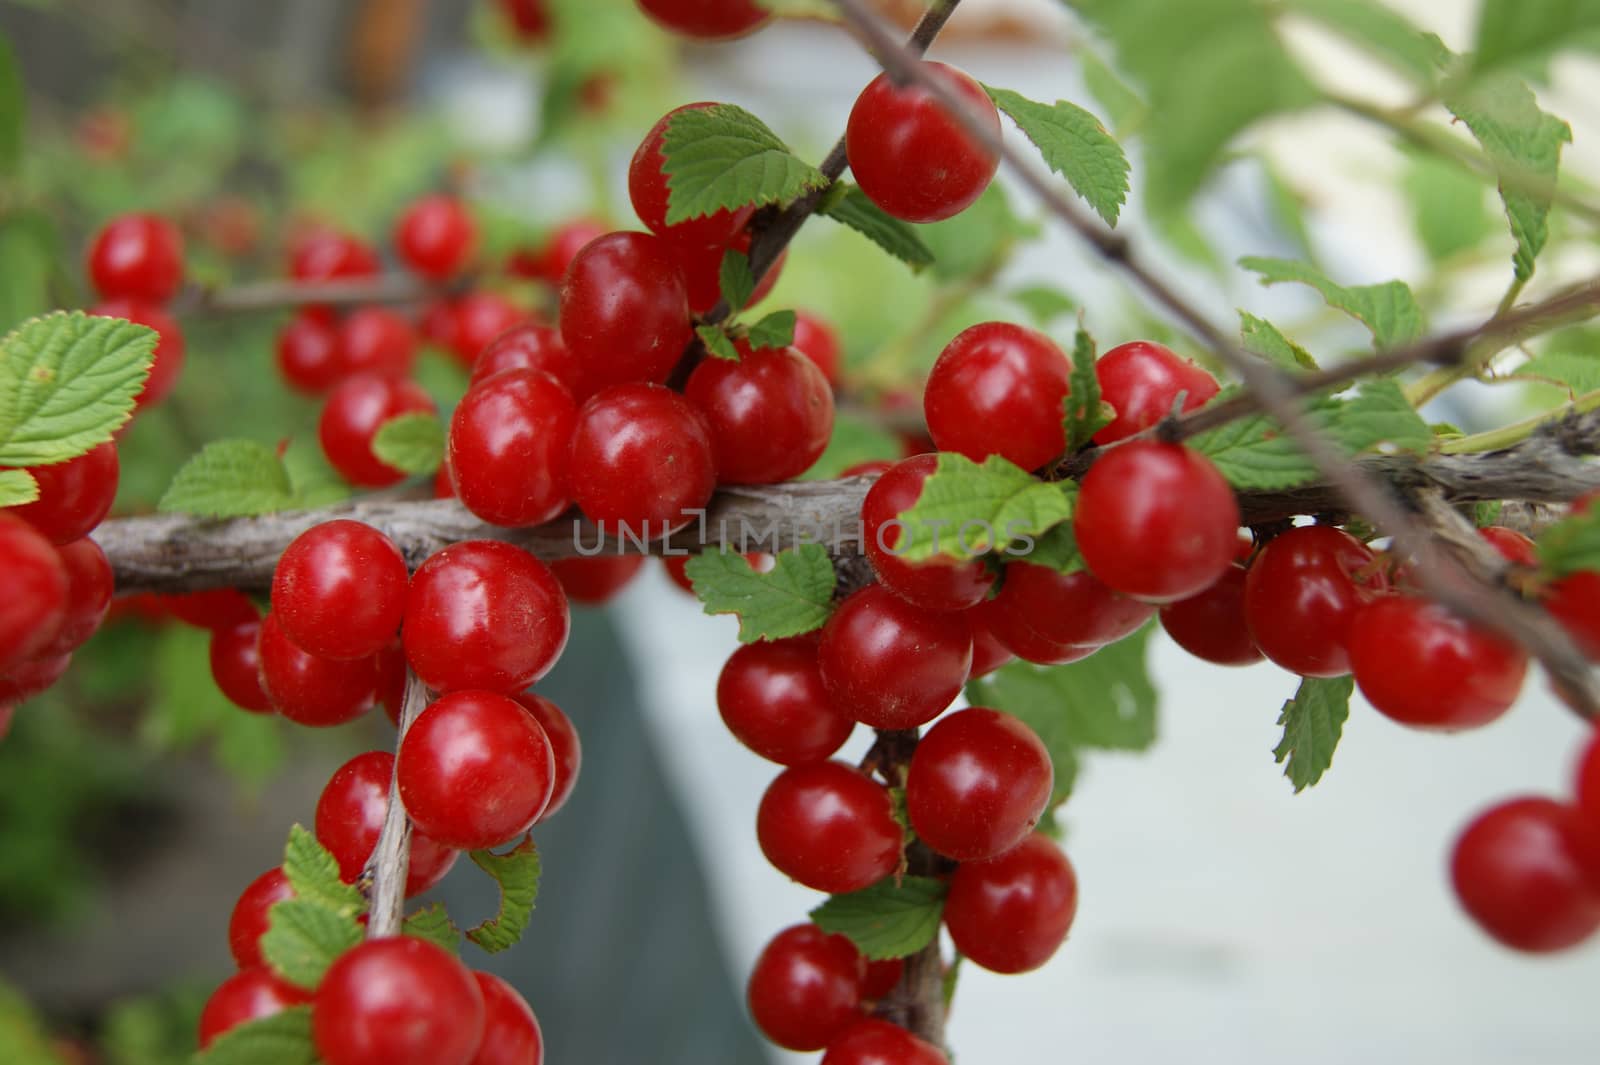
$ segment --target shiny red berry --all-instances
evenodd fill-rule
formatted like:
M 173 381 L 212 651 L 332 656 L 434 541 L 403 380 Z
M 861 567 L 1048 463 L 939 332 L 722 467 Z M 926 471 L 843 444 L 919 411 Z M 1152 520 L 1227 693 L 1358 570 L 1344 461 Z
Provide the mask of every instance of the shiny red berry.
M 587 396 L 582 365 L 566 347 L 557 329 L 537 322 L 523 322 L 501 333 L 480 352 L 472 366 L 470 385 L 476 385 L 501 371 L 515 369 L 541 371 L 547 373 L 565 386 L 575 398 Z
M 819 1051 L 860 1016 L 864 962 L 855 945 L 843 935 L 829 934 L 810 923 L 789 927 L 770 940 L 754 963 L 747 986 L 747 1004 L 755 1024 L 770 1041 L 791 1051 Z
M 706 245 L 669 241 L 665 242 L 685 281 L 689 309 L 696 315 L 704 315 L 722 300 L 720 280 L 721 265 L 729 249 L 748 255 L 752 244 L 751 231 L 745 228 L 728 243 Z M 776 284 L 785 266 L 788 252 L 784 249 L 759 280 L 744 306 L 751 307 L 763 300 Z
M 382 264 L 375 249 L 358 237 L 323 226 L 319 226 L 297 237 L 290 244 L 289 274 L 297 281 L 316 282 L 356 279 L 375 276 L 381 272 Z
M 282 981 L 264 966 L 240 971 L 226 980 L 213 992 L 203 1008 L 198 1025 L 198 1041 L 200 1049 L 205 1050 L 220 1036 L 236 1026 L 275 1015 L 290 1007 L 312 1001 L 311 993 Z
M 7 513 L 26 520 L 55 545 L 63 545 L 80 539 L 89 534 L 108 514 L 117 491 L 120 467 L 116 445 L 108 441 L 67 462 L 26 468 L 38 485 L 39 497 L 34 502 L 7 508 Z
M 885 1020 L 864 1019 L 856 1022 L 829 1045 L 819 1065 L 950 1065 L 948 1057 L 938 1047 Z
M 644 555 L 600 555 L 592 557 L 583 557 L 554 560 L 549 565 L 571 602 L 589 606 L 602 605 L 610 601 L 632 581 L 647 560 Z
M 903 832 L 894 818 L 888 790 L 850 766 L 834 760 L 789 767 L 774 780 L 763 796 L 757 814 L 757 835 L 763 853 L 779 871 L 811 889 L 840 894 L 865 888 L 893 872 L 900 863 Z
M 9 706 L 26 702 L 50 688 L 65 674 L 71 663 L 72 655 L 61 655 L 54 657 L 35 657 L 14 666 L 0 676 L 0 704 Z
M 471 387 L 453 413 L 449 427 L 447 452 L 457 498 L 478 517 L 492 524 L 514 527 L 539 524 L 554 519 L 570 505 L 570 446 L 577 423 L 577 407 L 568 389 L 549 374 L 533 370 L 506 370 Z
M 249 596 L 234 588 L 223 588 L 160 597 L 172 616 L 192 626 L 213 631 L 259 620 L 260 612 Z
M 166 397 L 176 385 L 185 361 L 186 343 L 184 334 L 177 320 L 165 310 L 154 304 L 125 299 L 113 299 L 93 306 L 86 313 L 95 316 L 118 318 L 156 330 L 158 337 L 152 365 L 144 386 L 135 398 L 136 409 L 140 409 L 158 403 Z
M 739 361 L 705 358 L 690 375 L 683 394 L 703 412 L 710 434 L 719 482 L 731 484 L 771 484 L 795 478 L 812 466 L 826 448 L 834 427 L 833 393 L 820 369 L 793 348 L 752 350 L 744 340 L 735 342 Z
M 1063 402 L 1068 393 L 1070 365 L 1062 351 L 1043 333 L 1010 323 L 990 322 L 970 327 L 955 337 L 943 350 L 932 369 L 924 393 L 924 408 L 930 435 L 940 451 L 955 451 L 978 463 L 996 453 L 1028 471 L 1039 468 L 1061 456 L 1067 446 L 1063 426 Z
M 961 864 L 951 878 L 943 916 L 954 945 L 973 963 L 996 973 L 1019 973 L 1038 968 L 1048 961 L 1065 939 L 1076 914 L 1078 890 L 1074 869 L 1055 842 L 1037 834 L 1028 836 L 1017 847 L 991 860 Z
M 755 208 L 748 206 L 734 210 L 725 209 L 670 225 L 666 224 L 669 202 L 668 177 L 664 169 L 665 159 L 662 149 L 667 130 L 674 117 L 686 111 L 699 110 L 715 106 L 707 101 L 682 105 L 667 113 L 649 131 L 632 157 L 628 173 L 628 193 L 638 219 L 653 233 L 681 243 L 701 245 L 726 244 L 745 224 Z
M 601 222 L 589 219 L 577 219 L 559 225 L 546 239 L 544 244 L 515 271 L 518 275 L 544 281 L 552 285 L 559 285 L 576 255 L 590 242 L 610 232 L 610 228 Z
M 317 840 L 330 851 L 339 865 L 341 879 L 352 884 L 361 876 L 373 852 L 387 816 L 390 792 L 395 770 L 395 756 L 385 751 L 373 751 L 355 756 L 334 772 L 316 804 L 314 825 Z M 459 852 L 436 841 L 418 829 L 411 834 L 410 854 L 405 894 L 408 898 L 430 890 L 449 872 Z
M 517 37 L 525 43 L 535 43 L 543 40 L 548 36 L 550 25 L 549 13 L 546 8 L 546 0 L 497 0 L 503 16 Z
M 542 1065 L 544 1058 L 544 1041 L 541 1028 L 533 1011 L 522 995 L 503 979 L 490 973 L 474 970 L 473 975 L 483 996 L 485 1005 L 485 1020 L 482 1041 L 468 1065 Z
M 336 348 L 338 359 L 338 377 L 367 373 L 400 377 L 408 375 L 415 365 L 419 344 L 417 332 L 407 319 L 395 311 L 382 307 L 367 307 L 354 310 L 340 323 Z
M 1570 574 L 1552 583 L 1548 589 L 1543 604 L 1545 608 L 1561 625 L 1583 653 L 1593 661 L 1600 661 L 1600 572 L 1581 571 Z
M 570 474 L 575 501 L 585 514 L 608 530 L 640 538 L 658 537 L 689 523 L 711 498 L 717 479 L 711 434 L 704 415 L 685 398 L 659 385 L 630 384 L 613 387 L 594 395 L 579 411 L 576 431 L 572 437 Z
M 1535 543 L 1524 534 L 1511 529 L 1499 526 L 1486 526 L 1478 530 L 1480 536 L 1492 546 L 1507 561 L 1523 565 L 1532 566 L 1537 565 L 1537 557 Z
M 792 346 L 818 366 L 831 386 L 838 387 L 841 382 L 843 359 L 841 343 L 833 327 L 823 318 L 813 313 L 802 310 L 797 312 Z
M 1574 808 L 1547 799 L 1528 797 L 1502 802 L 1479 815 L 1458 838 L 1451 860 L 1451 875 L 1457 897 L 1469 916 L 1488 934 L 1506 947 L 1527 952 L 1543 953 L 1565 950 L 1589 938 L 1600 925 L 1600 895 L 1585 877 L 1577 854 L 1580 843 Z
M 368 657 L 392 643 L 404 615 L 409 574 L 403 556 L 390 538 L 363 522 L 340 519 L 318 524 L 295 538 L 285 550 L 275 569 L 271 591 L 272 612 L 290 639 L 305 651 L 322 658 L 345 660 Z
M 209 660 L 213 679 L 221 693 L 239 708 L 254 713 L 269 713 L 273 711 L 273 703 L 262 682 L 259 646 L 261 624 L 259 620 L 251 620 L 235 626 L 212 630 L 209 646 Z
M 537 820 L 546 821 L 561 809 L 575 788 L 581 768 L 582 754 L 579 734 L 569 718 L 555 703 L 531 692 L 524 692 L 513 697 L 541 726 L 552 750 L 554 773 L 551 797 Z
M 365 374 L 348 378 L 339 384 L 326 400 L 319 423 L 319 438 L 325 455 L 330 463 L 345 479 L 358 486 L 372 488 L 387 487 L 404 479 L 404 473 L 380 461 L 373 452 L 373 441 L 380 428 L 395 417 L 410 413 L 433 413 L 436 408 L 428 394 L 415 382 L 379 375 Z
M 760 756 L 783 765 L 795 765 L 827 759 L 839 749 L 854 729 L 855 721 L 832 703 L 821 679 L 816 641 L 804 638 L 744 644 L 731 655 L 721 671 L 717 686 L 717 703 L 722 719 L 736 739 Z
M 822 679 L 838 708 L 873 728 L 908 729 L 927 723 L 943 712 L 958 695 L 969 674 L 972 652 L 970 630 L 962 615 L 932 613 L 911 605 L 878 585 L 870 585 L 845 599 L 824 626 L 818 653 Z
M 527 321 L 529 312 L 498 292 L 477 291 L 462 296 L 451 304 L 452 316 L 448 337 L 450 350 L 462 365 L 471 368 L 478 357 L 495 339 L 511 329 Z
M 989 674 L 1016 658 L 1016 654 L 996 634 L 990 619 L 992 608 L 990 604 L 985 603 L 963 612 L 962 616 L 967 621 L 973 642 L 973 659 L 969 678 L 978 678 Z
M 477 981 L 460 961 L 440 947 L 416 937 L 400 936 L 366 941 L 341 955 L 328 969 L 316 992 L 313 1004 L 313 1040 L 318 1054 L 327 1065 L 470 1065 L 485 1031 L 485 1003 Z
M 306 394 L 317 395 L 326 391 L 338 381 L 346 365 L 341 352 L 339 329 L 319 315 L 303 312 L 292 319 L 278 334 L 275 349 L 277 364 L 286 383 L 296 390 Z
M 1094 442 L 1103 445 L 1125 438 L 1152 426 L 1174 411 L 1174 405 L 1180 392 L 1185 396 L 1180 411 L 1187 412 L 1203 406 L 1218 393 L 1219 387 L 1215 379 L 1203 369 L 1164 346 L 1153 342 L 1135 341 L 1118 346 L 1105 353 L 1094 365 L 1104 401 L 1114 408 L 1117 417 L 1094 435 Z
M 1005 608 L 997 598 L 983 602 L 963 614 L 974 634 L 976 660 L 977 629 L 981 626 L 989 638 L 1007 653 L 1028 662 L 1045 665 L 1067 664 L 1087 657 L 1099 649 L 1099 645 L 1079 645 L 1054 642 L 1039 635 L 1030 618 L 1015 610 Z M 980 675 L 975 665 L 972 676 Z
M 566 346 L 582 363 L 592 387 L 643 381 L 664 382 L 693 338 L 685 279 L 667 243 L 650 234 L 617 231 L 590 242 L 574 258 L 562 283 L 560 293 L 560 330 Z
M 865 553 L 878 580 L 891 591 L 916 606 L 932 611 L 950 611 L 967 609 L 985 600 L 994 584 L 995 575 L 982 560 L 959 562 L 942 556 L 923 562 L 907 562 L 901 553 L 908 529 L 899 517 L 919 500 L 924 484 L 937 465 L 937 455 L 927 454 L 904 459 L 884 471 L 868 492 L 861 509 Z M 933 530 L 945 543 L 955 542 L 962 531 L 952 527 Z
M 990 708 L 974 707 L 943 716 L 923 737 L 912 758 L 906 782 L 906 801 L 910 821 L 919 838 L 938 853 L 962 861 L 989 859 L 1017 845 L 1035 827 L 1051 796 L 1054 774 L 1048 751 L 1034 731 L 1015 717 Z
M 128 214 L 114 219 L 99 231 L 89 251 L 88 272 L 97 293 L 104 299 L 131 299 L 160 304 L 172 299 L 182 284 L 184 274 L 182 234 L 172 222 L 159 216 L 147 214 Z
M 862 998 L 869 1001 L 878 1000 L 887 996 L 900 982 L 904 969 L 904 958 L 894 958 L 880 961 L 868 961 L 862 984 Z
M 1211 586 L 1192 596 L 1164 605 L 1160 611 L 1160 620 L 1165 631 L 1180 647 L 1204 661 L 1227 666 L 1242 666 L 1262 661 L 1263 655 L 1250 634 L 1245 613 L 1245 586 L 1247 575 L 1244 566 L 1234 563 Z
M 241 971 L 264 964 L 258 941 L 269 927 L 269 910 L 278 902 L 294 898 L 294 893 L 281 867 L 274 867 L 259 876 L 248 885 L 235 905 L 230 918 L 228 936 L 230 950 Z
M 445 280 L 459 272 L 468 264 L 476 249 L 477 226 L 463 203 L 454 197 L 440 194 L 422 197 L 410 205 L 398 221 L 394 234 L 395 247 L 408 267 L 424 277 L 434 280 Z
M 108 613 L 114 590 L 114 575 L 105 553 L 95 541 L 85 538 L 61 546 L 57 549 L 67 578 L 67 589 L 65 615 L 54 639 L 34 656 L 40 658 L 52 658 L 71 653 L 84 644 L 99 628 Z
M 69 583 L 67 571 L 56 548 L 28 524 L 0 510 L 0 573 L 4 574 L 5 592 L 0 598 L 0 674 L 34 657 L 55 639 L 67 617 Z
M 669 30 L 688 37 L 704 40 L 716 40 L 737 37 L 753 31 L 767 21 L 771 13 L 750 0 L 638 0 L 640 8 L 656 22 Z
M 376 703 L 381 675 L 377 656 L 339 661 L 314 656 L 295 645 L 279 624 L 275 614 L 269 613 L 262 622 L 259 640 L 260 667 L 262 684 L 275 709 L 286 718 L 308 727 L 331 727 L 352 721 L 368 712 Z
M 1155 607 L 1117 592 L 1086 570 L 1067 574 L 1020 559 L 1006 565 L 1004 584 L 992 607 L 1002 641 L 1019 629 L 1028 629 L 1043 640 L 1056 645 L 1097 647 L 1118 641 L 1139 629 L 1155 612 Z
M 1330 677 L 1350 673 L 1348 645 L 1351 624 L 1360 606 L 1384 590 L 1385 582 L 1370 552 L 1360 541 L 1331 526 L 1314 525 L 1291 529 L 1267 543 L 1251 564 L 1245 581 L 1245 616 L 1253 640 L 1267 658 L 1283 668 L 1303 676 Z

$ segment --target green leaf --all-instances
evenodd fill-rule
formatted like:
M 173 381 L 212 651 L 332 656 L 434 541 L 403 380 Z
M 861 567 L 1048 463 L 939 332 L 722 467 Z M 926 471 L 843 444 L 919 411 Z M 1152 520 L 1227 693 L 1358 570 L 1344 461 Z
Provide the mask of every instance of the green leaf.
M 436 902 L 403 919 L 402 934 L 427 940 L 454 954 L 459 954 L 462 934 L 460 929 L 455 926 L 443 904 Z
M 669 225 L 712 214 L 719 210 L 792 201 L 807 191 L 827 187 L 828 179 L 821 171 L 794 156 L 772 130 L 751 113 L 731 104 L 716 104 L 709 107 L 678 112 L 669 123 L 662 142 L 663 170 L 668 177 L 669 201 L 666 220 Z
M 1551 577 L 1559 578 L 1578 571 L 1600 571 L 1600 507 L 1592 507 L 1582 513 L 1571 516 L 1550 527 L 1539 536 L 1536 547 L 1541 570 Z
M 1498 524 L 1503 510 L 1504 502 L 1496 500 L 1494 501 L 1481 501 L 1473 505 L 1473 520 L 1475 525 L 1480 528 Z
M 785 348 L 793 343 L 797 317 L 794 310 L 778 310 L 767 315 L 750 327 L 748 334 L 748 341 L 752 349 Z
M 314 834 L 298 823 L 291 827 L 285 850 L 283 866 L 284 873 L 296 897 L 343 915 L 354 916 L 364 911 L 366 906 L 363 896 L 354 885 L 344 883 L 340 878 L 340 868 L 336 859 L 316 838 Z
M 8 40 L 0 34 L 0 173 L 13 176 L 19 170 L 23 153 L 26 104 L 25 99 L 25 85 L 12 48 Z
M 1067 575 L 1084 570 L 1085 566 L 1076 542 L 1072 524 L 1067 521 L 1053 527 L 1037 538 L 1026 538 L 1013 545 L 1007 553 L 1008 558 L 1020 559 Z
M 91 316 L 77 311 L 54 313 L 26 322 L 0 340 L 0 466 L 52 465 L 78 456 L 109 440 L 133 413 L 134 399 L 147 378 L 158 336 L 154 330 L 119 319 Z
M 306 899 L 295 898 L 278 902 L 268 911 L 269 927 L 259 940 L 263 958 L 282 979 L 299 987 L 314 989 L 330 965 L 343 953 L 361 942 L 364 933 L 355 918 Z
M 802 475 L 802 480 L 830 480 L 841 476 L 844 470 L 864 462 L 876 460 L 896 461 L 902 456 L 901 442 L 896 436 L 868 419 L 840 410 L 835 416 L 833 431 L 826 449 L 814 465 Z
M 497 915 L 467 932 L 467 938 L 489 953 L 498 953 L 516 944 L 521 938 L 527 926 L 537 897 L 541 868 L 537 849 L 530 836 L 507 853 L 499 854 L 485 850 L 469 852 L 471 860 L 496 880 L 500 890 L 501 900 Z
M 1402 187 L 1412 207 L 1414 223 L 1418 237 L 1430 259 L 1437 264 L 1476 247 L 1489 237 L 1494 227 L 1481 177 L 1455 162 L 1418 151 L 1410 159 L 1402 180 Z
M 45 313 L 56 305 L 51 292 L 52 279 L 58 277 L 65 258 L 57 225 L 49 215 L 37 209 L 22 208 L 8 211 L 0 216 L 0 277 L 5 277 L 5 284 L 0 286 L 0 330 L 9 330 L 29 318 Z
M 1241 266 L 1261 275 L 1263 285 L 1287 282 L 1296 282 L 1308 285 L 1320 293 L 1329 305 L 1360 320 L 1372 331 L 1377 349 L 1389 349 L 1416 339 L 1424 332 L 1424 319 L 1421 309 L 1409 287 L 1397 280 L 1369 286 L 1344 287 L 1334 283 L 1314 267 L 1293 261 L 1258 257 L 1246 257 L 1240 260 Z
M 443 461 L 445 450 L 445 428 L 438 415 L 431 412 L 412 412 L 393 417 L 381 425 L 373 439 L 372 449 L 374 456 L 384 463 L 408 475 L 421 475 L 435 473 Z
M 897 545 L 884 544 L 905 561 L 924 561 L 939 555 L 968 560 L 1040 533 L 1071 518 L 1076 487 L 1069 482 L 1050 483 L 1039 480 L 1001 456 L 989 455 L 981 466 L 960 454 L 947 452 L 938 454 L 935 470 L 924 483 L 916 503 L 897 518 L 900 527 Z
M 1241 343 L 1246 350 L 1263 357 L 1283 369 L 1293 371 L 1318 368 L 1315 359 L 1303 348 L 1291 341 L 1273 324 L 1241 310 Z
M 1569 124 L 1541 110 L 1532 91 L 1515 75 L 1506 73 L 1467 83 L 1457 83 L 1445 93 L 1444 103 L 1472 132 L 1499 173 L 1501 196 L 1516 246 L 1513 256 L 1515 278 L 1525 281 L 1533 275 L 1535 260 L 1548 239 L 1548 217 L 1558 175 L 1562 146 L 1573 140 Z
M 311 1005 L 292 1006 L 276 1014 L 236 1026 L 220 1036 L 204 1051 L 198 1053 L 193 1060 L 193 1065 L 319 1065 L 320 1060 L 312 1039 Z
M 1286 9 L 1292 13 L 1308 16 L 1408 76 L 1419 87 L 1433 86 L 1441 66 L 1450 54 L 1437 37 L 1423 31 L 1391 7 L 1376 0 L 1286 0 Z
M 729 307 L 736 310 L 745 307 L 750 301 L 756 285 L 748 256 L 739 250 L 731 248 L 725 252 L 720 264 L 719 277 L 721 295 Z
M 866 958 L 874 961 L 905 957 L 918 952 L 934 940 L 938 934 L 947 887 L 936 878 L 907 876 L 899 879 L 890 876 L 860 891 L 832 896 L 812 911 L 809 916 L 823 931 L 848 937 Z
M 959 281 L 985 277 L 997 271 L 1010 260 L 1014 248 L 1018 241 L 1037 237 L 1042 231 L 1039 224 L 1025 220 L 1016 213 L 1001 184 L 993 181 L 973 204 L 952 218 L 918 227 L 918 233 L 933 253 L 932 275 L 943 281 Z
M 282 456 L 282 462 L 291 485 L 295 508 L 317 509 L 347 500 L 352 494 L 351 487 L 327 461 L 320 447 L 314 439 L 299 437 L 290 441 Z
M 1433 431 L 1410 404 L 1399 385 L 1389 377 L 1363 381 L 1353 397 L 1342 402 L 1336 416 L 1326 424 L 1325 431 L 1350 454 L 1397 451 L 1424 454 L 1431 448 L 1434 437 Z
M 1069 453 L 1075 452 L 1089 443 L 1095 433 L 1115 419 L 1116 413 L 1102 398 L 1102 393 L 1096 369 L 1096 345 L 1089 333 L 1081 327 L 1077 331 L 1072 356 L 1073 367 L 1069 377 L 1069 391 L 1064 401 L 1065 415 L 1063 424 Z
M 696 333 L 710 356 L 730 361 L 739 361 L 740 356 L 732 340 L 728 335 L 724 327 L 720 325 L 704 324 L 696 326 Z
M 1510 65 L 1522 67 L 1536 63 L 1565 48 L 1583 48 L 1591 51 L 1600 48 L 1600 0 L 1483 0 L 1479 14 L 1475 51 L 1470 69 L 1477 74 Z
M 1079 47 L 1077 54 L 1086 88 L 1109 118 L 1113 128 L 1119 135 L 1127 136 L 1136 131 L 1148 118 L 1149 108 L 1136 92 L 1097 55 L 1087 47 Z
M 1035 145 L 1049 168 L 1065 177 L 1079 195 L 1111 226 L 1115 226 L 1128 193 L 1130 165 L 1121 147 L 1092 113 L 1063 100 L 1050 105 L 1035 102 L 1013 91 L 986 85 L 982 86 L 1000 110 L 1006 113 Z
M 1273 751 L 1278 764 L 1286 763 L 1284 773 L 1297 793 L 1317 783 L 1330 766 L 1348 713 L 1349 700 L 1354 689 L 1354 680 L 1348 676 L 1331 678 L 1303 678 L 1294 696 L 1284 704 L 1278 723 L 1284 727 L 1283 738 Z
M 20 505 L 35 502 L 39 497 L 39 486 L 36 480 L 26 469 L 2 469 L 0 473 L 0 508 Z
M 1534 378 L 1563 384 L 1574 396 L 1600 389 L 1600 352 L 1584 352 L 1558 349 L 1543 352 L 1515 370 L 1513 376 Z
M 935 256 L 914 227 L 887 214 L 854 185 L 843 185 L 841 193 L 823 206 L 821 214 L 862 234 L 885 251 L 909 265 L 913 271 L 919 271 L 934 262 Z
M 180 512 L 215 518 L 261 514 L 291 508 L 296 502 L 285 467 L 272 448 L 249 440 L 224 440 L 209 444 L 181 467 L 156 507 L 163 512 Z
M 1077 310 L 1078 302 L 1061 290 L 1045 284 L 1036 284 L 1022 287 L 1007 293 L 1007 297 L 1025 310 L 1036 325 L 1043 327 Z
M 736 614 L 740 620 L 739 641 L 744 642 L 778 639 L 810 632 L 821 627 L 831 613 L 836 576 L 830 556 L 821 544 L 810 543 L 776 553 L 774 569 L 758 574 L 742 555 L 734 552 L 705 552 L 689 560 L 685 570 L 707 614 Z

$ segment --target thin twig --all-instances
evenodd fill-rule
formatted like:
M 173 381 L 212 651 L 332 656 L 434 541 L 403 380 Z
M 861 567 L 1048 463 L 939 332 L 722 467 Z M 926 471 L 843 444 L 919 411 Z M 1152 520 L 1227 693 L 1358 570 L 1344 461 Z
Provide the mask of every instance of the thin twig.
M 412 303 L 420 302 L 440 292 L 405 274 L 387 274 L 369 278 L 323 281 L 274 280 L 241 284 L 220 288 L 193 287 L 180 297 L 175 309 L 184 314 L 222 314 L 273 311 L 312 305 L 347 306 Z
M 371 903 L 368 921 L 367 938 L 376 939 L 399 935 L 402 929 L 405 888 L 409 872 L 412 826 L 398 794 L 398 758 L 395 777 L 391 783 L 387 813 L 381 833 L 363 877 L 363 882 L 370 884 Z M 396 741 L 396 752 L 407 731 L 428 703 L 428 691 L 422 681 L 408 670 Z

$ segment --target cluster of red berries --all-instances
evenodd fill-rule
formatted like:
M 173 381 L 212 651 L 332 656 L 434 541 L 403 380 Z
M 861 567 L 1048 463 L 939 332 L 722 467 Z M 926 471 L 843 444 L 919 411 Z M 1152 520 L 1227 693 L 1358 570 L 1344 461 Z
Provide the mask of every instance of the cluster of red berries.
M 184 363 L 185 337 L 177 321 L 165 307 L 178 294 L 184 279 L 184 247 L 182 233 L 170 220 L 152 214 L 127 214 L 114 219 L 98 232 L 90 248 L 87 264 L 89 278 L 101 300 L 86 312 L 92 315 L 124 319 L 157 331 L 159 338 L 149 377 L 135 401 L 138 409 L 159 402 L 174 388 Z

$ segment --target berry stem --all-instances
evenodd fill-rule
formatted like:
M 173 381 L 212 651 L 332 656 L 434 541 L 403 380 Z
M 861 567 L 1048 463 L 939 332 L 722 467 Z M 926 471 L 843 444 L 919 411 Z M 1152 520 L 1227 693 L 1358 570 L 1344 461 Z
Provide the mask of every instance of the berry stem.
M 1440 447 L 1441 454 L 1460 455 L 1499 451 L 1520 443 L 1542 429 L 1571 420 L 1574 415 L 1584 415 L 1600 409 L 1600 391 L 1592 391 L 1579 396 L 1567 404 L 1496 429 L 1445 441 Z
M 367 939 L 379 939 L 400 935 L 403 921 L 403 907 L 410 857 L 412 825 L 400 800 L 397 779 L 391 785 L 387 816 L 362 882 L 370 885 L 370 908 Z M 428 703 L 428 690 L 421 680 L 408 669 L 396 740 L 396 751 L 409 728 Z

